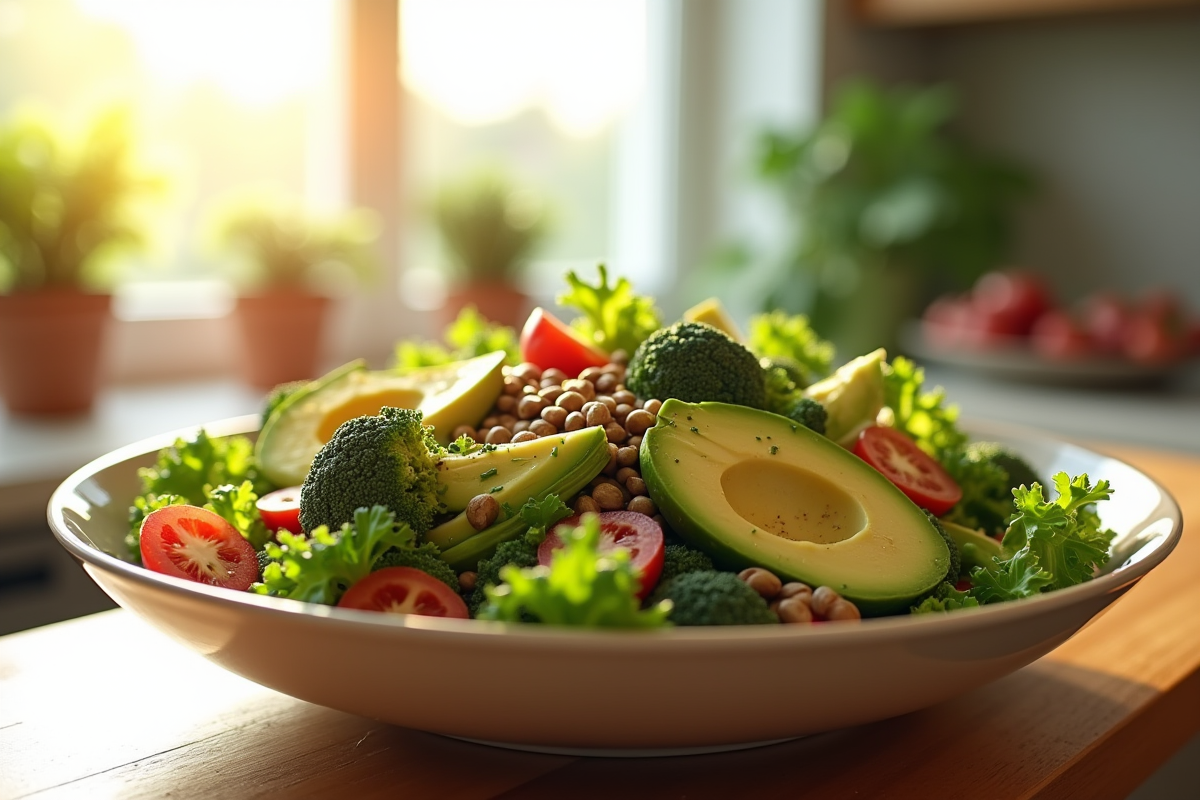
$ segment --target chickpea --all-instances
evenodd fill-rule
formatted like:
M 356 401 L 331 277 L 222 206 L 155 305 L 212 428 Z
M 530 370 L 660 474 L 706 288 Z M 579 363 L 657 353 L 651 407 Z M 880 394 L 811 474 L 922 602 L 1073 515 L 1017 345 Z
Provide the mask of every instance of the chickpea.
M 830 621 L 855 621 L 861 619 L 861 614 L 855 605 L 851 602 L 843 598 L 839 598 L 827 610 L 825 618 Z
M 615 479 L 622 484 L 626 483 L 631 477 L 638 477 L 639 473 L 636 470 L 629 467 L 620 467 L 615 475 Z M 618 450 L 618 464 L 620 459 L 620 450 Z
M 501 394 L 496 401 L 496 409 L 506 414 L 512 414 L 516 412 L 518 407 L 518 399 L 514 396 L 507 394 Z
M 556 400 L 557 405 L 569 412 L 577 412 L 582 409 L 586 401 L 582 394 L 573 390 L 565 390 Z
M 529 426 L 529 431 L 536 435 L 537 437 L 541 437 L 553 435 L 558 432 L 558 427 L 543 419 L 536 419 L 531 422 Z
M 556 405 L 551 405 L 542 409 L 541 414 L 541 419 L 554 426 L 556 430 L 563 428 L 569 413 L 566 409 Z
M 510 427 L 510 429 L 514 434 L 526 431 L 529 429 L 530 424 L 529 420 L 522 419 L 514 422 Z
M 639 436 L 655 424 L 655 416 L 644 409 L 638 409 L 630 412 L 626 418 L 625 423 L 626 430 L 632 435 Z
M 630 478 L 625 482 L 625 486 L 631 495 L 635 496 L 646 496 L 648 491 L 644 480 L 639 476 L 635 476 Z
M 639 455 L 637 447 L 628 444 L 619 448 L 617 458 L 619 467 L 629 467 L 639 463 Z
M 618 384 L 617 375 L 607 372 L 598 376 L 595 381 L 596 391 L 607 394 L 614 392 Z
M 640 449 L 640 445 L 644 438 L 640 435 L 630 436 L 625 445 L 636 450 Z
M 534 440 L 538 438 L 537 434 L 527 428 L 526 430 L 519 431 L 514 434 L 511 440 L 512 443 L 517 443 Z
M 513 425 L 517 422 L 517 417 L 512 414 L 505 413 L 500 415 L 498 419 L 498 424 L 511 430 Z
M 466 425 L 460 425 L 453 430 L 451 437 L 452 440 L 457 439 L 464 435 L 475 440 L 477 433 L 474 428 Z
M 563 394 L 563 389 L 558 385 L 552 385 L 541 389 L 538 396 L 542 397 L 547 403 L 556 403 L 558 398 Z
M 807 624 L 813 622 L 813 614 L 805 596 L 797 595 L 796 596 L 784 597 L 771 604 L 781 622 L 787 624 Z
M 616 444 L 609 442 L 608 444 L 609 458 L 608 462 L 601 472 L 605 475 L 610 476 L 615 475 L 617 468 L 617 452 L 619 448 Z
M 624 498 L 619 488 L 609 484 L 603 484 L 594 488 L 592 494 L 592 498 L 601 509 L 607 511 L 621 509 L 624 505 Z
M 564 421 L 563 429 L 569 432 L 579 430 L 586 427 L 586 421 L 582 413 L 575 411 L 567 415 Z
M 585 402 L 595 399 L 596 393 L 593 385 L 589 380 L 575 379 L 564 381 L 563 386 L 565 392 L 573 392 L 578 394 L 583 398 Z
M 466 511 L 468 521 L 476 531 L 480 531 L 491 526 L 497 520 L 500 510 L 500 504 L 493 495 L 484 493 L 476 496 L 469 501 Z
M 662 405 L 662 401 L 655 399 L 648 399 L 643 404 L 642 409 L 653 415 L 657 415 Z
M 742 570 L 737 576 L 746 583 L 765 599 L 770 600 L 778 595 L 782 587 L 782 582 L 777 576 L 767 570 L 757 567 L 753 567 Z
M 522 392 L 524 385 L 524 381 L 519 378 L 510 375 L 505 377 L 503 381 L 503 394 L 511 396 L 519 396 Z
M 593 401 L 585 404 L 582 410 L 588 426 L 602 426 L 607 424 L 612 421 L 611 411 L 607 406 L 599 402 Z
M 628 405 L 632 408 L 635 407 L 637 398 L 633 393 L 624 388 L 620 388 L 612 393 L 612 396 L 615 402 L 619 405 L 623 404 Z
M 815 614 L 819 617 L 826 618 L 828 612 L 834 604 L 841 599 L 840 595 L 829 586 L 819 586 L 813 592 L 810 605 Z
M 610 414 L 614 414 L 617 405 L 615 400 L 611 396 L 604 394 L 596 396 L 595 402 L 601 403 L 608 408 Z
M 619 445 L 624 442 L 628 435 L 625 429 L 617 422 L 611 422 L 604 425 L 606 436 L 608 440 L 611 444 Z
M 535 364 L 528 362 L 523 362 L 512 369 L 512 376 L 519 378 L 524 382 L 537 381 L 542 378 L 542 370 Z
M 497 415 L 490 415 L 481 422 L 479 430 L 485 433 L 487 430 L 500 424 L 499 419 Z
M 789 582 L 782 585 L 779 595 L 780 598 L 784 598 L 796 596 L 802 596 L 809 599 L 812 595 L 812 589 L 804 583 L 796 582 Z
M 495 426 L 489 430 L 485 438 L 485 442 L 489 444 L 501 444 L 510 442 L 512 438 L 512 432 L 503 426 Z
M 628 363 L 629 355 L 624 349 L 616 349 L 610 355 L 610 361 L 614 364 L 623 366 Z
M 619 402 L 613 410 L 613 415 L 615 419 L 623 424 L 625 423 L 629 414 L 634 410 L 633 406 Z
M 581 515 L 585 513 L 599 513 L 601 509 L 597 502 L 589 495 L 581 495 L 574 503 L 573 509 L 577 515 Z
M 476 588 L 477 580 L 477 573 L 473 571 L 465 571 L 458 575 L 459 586 L 461 592 L 471 592 Z
M 569 378 L 564 371 L 554 367 L 543 370 L 542 377 L 543 382 L 550 381 L 554 384 L 560 384 Z
M 665 525 L 665 521 L 658 514 L 657 508 L 653 501 L 647 496 L 642 495 L 631 498 L 626 508 L 630 511 L 643 514 L 650 517 L 655 517 L 657 522 L 661 525 Z
M 517 414 L 521 419 L 530 420 L 539 417 L 544 404 L 543 399 L 535 395 L 527 395 L 520 400 L 517 410 Z
M 579 375 L 579 379 L 582 380 L 594 383 L 603 373 L 603 369 L 599 367 L 586 367 Z

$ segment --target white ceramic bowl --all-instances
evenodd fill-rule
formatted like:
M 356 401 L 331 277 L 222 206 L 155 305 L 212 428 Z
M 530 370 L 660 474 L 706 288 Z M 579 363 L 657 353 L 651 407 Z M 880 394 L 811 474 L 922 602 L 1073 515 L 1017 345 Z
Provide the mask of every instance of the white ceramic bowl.
M 219 665 L 266 686 L 310 702 L 420 730 L 536 750 L 617 754 L 658 754 L 732 749 L 875 721 L 930 706 L 1021 668 L 1056 647 L 1105 609 L 1168 555 L 1182 534 L 1179 508 L 1163 488 L 1127 464 L 1028 430 L 974 426 L 975 437 L 1002 441 L 1020 452 L 1047 478 L 1058 469 L 1110 480 L 1116 492 L 1101 508 L 1104 522 L 1118 532 L 1113 559 L 1103 574 L 1089 583 L 1026 600 L 940 615 L 875 619 L 856 624 L 683 628 L 646 632 L 599 632 L 350 611 L 219 589 L 156 574 L 122 560 L 128 508 L 139 487 L 136 471 L 178 435 L 165 435 L 118 450 L 75 472 L 54 494 L 47 513 L 56 536 L 100 586 L 121 605 Z M 252 433 L 257 420 L 249 416 L 205 426 L 211 434 Z

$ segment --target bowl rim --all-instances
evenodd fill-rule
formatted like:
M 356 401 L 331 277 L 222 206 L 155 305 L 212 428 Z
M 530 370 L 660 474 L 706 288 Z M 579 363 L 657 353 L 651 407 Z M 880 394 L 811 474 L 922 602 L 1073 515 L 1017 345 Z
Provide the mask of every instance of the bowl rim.
M 1182 537 L 1182 515 L 1176 499 L 1157 480 L 1119 458 L 1095 451 L 1030 426 L 968 420 L 963 423 L 971 432 L 1038 440 L 1088 457 L 1111 460 L 1146 478 L 1160 492 L 1160 502 L 1138 530 L 1168 518 L 1171 528 L 1139 560 L 1121 565 L 1087 582 L 1033 597 L 944 614 L 904 615 L 865 619 L 856 625 L 675 627 L 647 630 L 603 630 L 373 613 L 223 589 L 154 572 L 101 550 L 76 535 L 64 522 L 63 513 L 79 486 L 101 471 L 137 457 L 147 456 L 201 429 L 216 437 L 257 432 L 259 415 L 244 415 L 186 427 L 142 439 L 111 451 L 78 468 L 55 489 L 47 506 L 47 518 L 54 537 L 99 582 L 92 569 L 175 597 L 195 600 L 224 609 L 274 615 L 376 635 L 435 635 L 480 644 L 503 642 L 538 648 L 634 649 L 709 647 L 729 642 L 766 649 L 789 648 L 801 643 L 807 648 L 866 646 L 901 640 L 949 635 L 1018 622 L 1121 591 L 1141 579 L 1169 555 Z

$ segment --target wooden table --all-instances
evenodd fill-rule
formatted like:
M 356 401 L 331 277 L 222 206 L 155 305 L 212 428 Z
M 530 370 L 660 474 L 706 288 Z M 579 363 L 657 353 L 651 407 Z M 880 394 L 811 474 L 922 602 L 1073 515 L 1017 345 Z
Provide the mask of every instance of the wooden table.
M 304 703 L 241 679 L 181 648 L 124 611 L 114 611 L 0 638 L 0 798 L 325 797 L 806 797 L 1122 798 L 1135 788 L 1200 729 L 1200 537 L 1192 531 L 1169 559 L 1097 621 L 1049 655 L 1007 678 L 935 707 L 892 720 L 759 749 L 710 756 L 654 759 L 590 759 L 506 751 L 385 725 Z M 1099 448 L 1135 464 L 1165 484 L 1183 506 L 1185 520 L 1200 520 L 1200 458 L 1113 446 Z

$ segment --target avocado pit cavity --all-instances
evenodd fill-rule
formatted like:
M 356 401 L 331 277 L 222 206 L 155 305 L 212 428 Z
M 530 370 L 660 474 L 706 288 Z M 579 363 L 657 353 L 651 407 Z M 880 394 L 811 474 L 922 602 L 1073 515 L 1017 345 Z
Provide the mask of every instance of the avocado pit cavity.
M 867 516 L 860 503 L 840 487 L 816 473 L 789 464 L 756 459 L 733 463 L 721 476 L 721 486 L 731 509 L 740 517 L 758 529 L 787 540 L 829 544 L 847 540 L 862 531 L 867 526 Z

